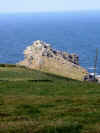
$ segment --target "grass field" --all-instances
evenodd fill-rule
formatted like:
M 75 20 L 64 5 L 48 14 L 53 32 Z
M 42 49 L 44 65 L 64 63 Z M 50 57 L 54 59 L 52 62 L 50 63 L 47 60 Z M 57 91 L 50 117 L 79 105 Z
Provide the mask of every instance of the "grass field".
M 6 66 L 2 66 L 1 64 L 0 69 L 0 133 L 100 133 L 100 84 L 94 83 L 82 82 L 69 79 L 58 76 L 40 72 L 39 71 L 31 70 L 22 67 Z

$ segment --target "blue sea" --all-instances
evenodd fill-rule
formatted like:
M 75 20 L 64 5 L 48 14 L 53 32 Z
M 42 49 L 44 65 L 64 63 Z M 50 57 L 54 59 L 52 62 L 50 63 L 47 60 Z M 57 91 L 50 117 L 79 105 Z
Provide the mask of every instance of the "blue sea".
M 93 66 L 94 64 L 95 57 L 96 53 L 96 49 L 97 47 L 99 52 L 98 58 L 97 69 L 97 73 L 99 73 L 100 75 L 100 11 L 83 11 L 79 12 L 68 12 L 48 13 L 26 13 L 0 14 L 0 63 L 7 63 L 11 64 L 12 63 L 14 64 L 24 59 L 23 51 L 27 46 L 32 44 L 33 41 L 37 40 L 41 40 L 46 41 L 46 42 L 51 44 L 53 48 L 71 53 L 75 53 L 80 56 L 79 57 L 80 61 L 80 65 L 88 69 L 88 68 Z

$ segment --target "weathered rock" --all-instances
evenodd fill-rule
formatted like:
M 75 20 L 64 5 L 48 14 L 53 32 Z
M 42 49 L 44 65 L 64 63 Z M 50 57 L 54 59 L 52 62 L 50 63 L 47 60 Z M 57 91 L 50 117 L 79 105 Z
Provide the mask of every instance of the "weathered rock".
M 28 46 L 24 52 L 25 59 L 23 60 L 25 61 L 20 62 L 19 65 L 24 65 L 30 68 L 37 69 L 43 71 L 57 74 L 63 76 L 75 79 L 82 80 L 83 80 L 85 75 L 88 74 L 86 70 L 83 68 L 79 66 L 79 57 L 75 54 L 70 54 L 66 52 L 57 51 L 52 48 L 51 48 L 50 44 L 48 44 L 42 41 L 38 40 L 39 41 L 35 41 L 31 46 Z

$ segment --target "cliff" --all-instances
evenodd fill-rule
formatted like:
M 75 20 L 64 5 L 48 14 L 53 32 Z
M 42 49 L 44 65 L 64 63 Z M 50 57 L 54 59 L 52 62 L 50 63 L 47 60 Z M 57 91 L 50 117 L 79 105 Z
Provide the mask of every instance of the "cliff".
M 39 41 L 35 41 L 31 46 L 28 46 L 24 52 L 25 59 L 19 63 L 19 65 L 23 65 L 29 68 L 30 68 L 43 71 L 46 72 L 52 73 L 66 77 L 73 78 L 71 79 L 83 80 L 85 75 L 87 75 L 88 74 L 86 70 L 79 65 L 78 60 L 79 62 L 79 57 L 75 54 L 70 54 L 66 52 L 63 52 L 55 50 L 52 48 L 51 48 L 50 44 L 44 43 L 46 42 L 41 41 L 37 40 Z

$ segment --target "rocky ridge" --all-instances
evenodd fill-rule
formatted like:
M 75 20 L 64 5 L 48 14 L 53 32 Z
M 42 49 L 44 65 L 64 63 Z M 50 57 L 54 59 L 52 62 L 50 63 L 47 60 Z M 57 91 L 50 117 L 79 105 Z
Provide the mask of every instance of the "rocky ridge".
M 83 80 L 85 75 L 87 74 L 87 71 L 79 65 L 79 57 L 75 54 L 70 54 L 66 52 L 62 52 L 57 50 L 54 50 L 51 46 L 51 45 L 39 40 L 37 41 L 36 41 L 30 46 L 28 46 L 24 52 L 25 59 L 23 60 L 25 61 L 20 62 L 19 65 L 23 65 L 30 68 L 40 70 L 46 72 L 48 72 L 63 76 L 68 77 L 74 79 Z

